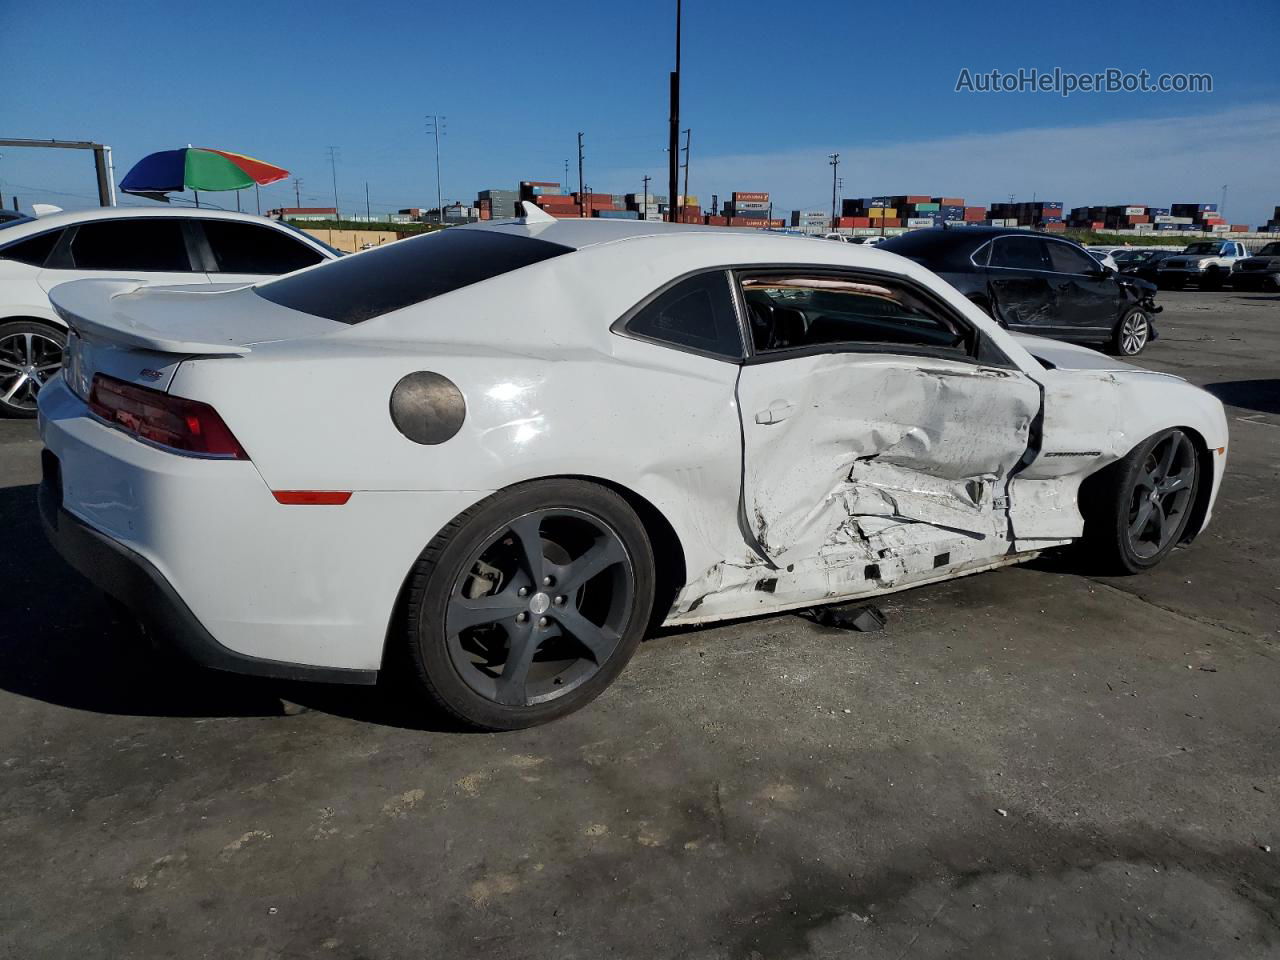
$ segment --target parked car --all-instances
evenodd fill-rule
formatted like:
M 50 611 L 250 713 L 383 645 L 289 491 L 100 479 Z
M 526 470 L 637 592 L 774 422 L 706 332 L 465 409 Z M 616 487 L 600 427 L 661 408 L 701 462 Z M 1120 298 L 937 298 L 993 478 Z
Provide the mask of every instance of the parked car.
M 149 283 L 249 283 L 335 258 L 341 254 L 317 240 L 282 223 L 251 215 L 205 210 L 150 208 L 100 208 L 0 223 L 0 416 L 33 417 L 40 388 L 61 366 L 67 329 L 50 304 L 48 291 L 59 283 L 86 278 L 128 278 Z
M 1157 284 L 1162 289 L 1180 289 L 1188 282 L 1196 282 L 1201 290 L 1220 290 L 1230 275 L 1234 264 L 1238 261 L 1249 257 L 1243 242 L 1227 240 L 1201 240 L 1189 244 L 1180 255 L 1166 258 L 1157 265 Z
M 1096 261 L 1106 267 L 1112 270 L 1118 270 L 1117 261 L 1110 253 L 1103 252 L 1095 249 L 1085 248 L 1087 253 Z
M 1162 309 L 1154 304 L 1155 285 L 1108 270 L 1078 245 L 1066 240 L 1018 229 L 968 227 L 961 230 L 930 229 L 914 231 L 891 240 L 881 248 L 906 256 L 934 271 L 1008 329 L 1082 343 L 1101 344 L 1122 355 L 1134 356 L 1156 337 L 1154 315 Z
M 544 722 L 583 706 L 615 679 L 652 625 L 702 623 L 864 597 L 1004 565 L 1080 540 L 1113 570 L 1141 572 L 1205 528 L 1224 468 L 1227 427 L 1219 400 L 1175 376 L 1141 371 L 1081 347 L 1012 335 L 928 269 L 880 250 L 723 228 L 605 220 L 555 221 L 526 204 L 526 219 L 451 228 L 246 288 L 212 292 L 87 280 L 55 287 L 51 297 L 72 328 L 67 368 L 39 394 L 44 476 L 39 498 L 50 538 L 70 562 L 202 663 L 243 673 L 364 683 L 404 663 L 423 697 L 478 728 L 509 729 Z
M 1280 290 L 1280 242 L 1274 241 L 1264 245 L 1256 254 L 1236 261 L 1233 265 L 1229 281 L 1234 290 Z
M 6 223 L 30 219 L 25 215 L 18 211 L 0 208 L 0 223 Z
M 1156 284 L 1158 267 L 1163 260 L 1180 254 L 1182 250 L 1133 250 L 1117 255 L 1115 259 L 1119 272 L 1126 276 L 1133 276 L 1152 284 Z

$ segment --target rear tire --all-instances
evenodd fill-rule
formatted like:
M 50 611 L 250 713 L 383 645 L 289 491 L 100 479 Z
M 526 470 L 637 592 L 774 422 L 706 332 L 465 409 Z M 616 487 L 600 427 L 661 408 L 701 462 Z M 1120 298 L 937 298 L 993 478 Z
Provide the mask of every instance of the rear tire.
M 413 677 L 430 702 L 467 726 L 490 731 L 519 729 L 547 722 L 586 706 L 618 676 L 641 642 L 650 617 L 655 591 L 655 566 L 649 539 L 635 511 L 615 492 L 577 479 L 533 481 L 495 494 L 456 517 L 424 550 L 410 577 L 406 605 L 406 643 Z
M 1146 311 L 1139 307 L 1133 307 L 1125 313 L 1114 329 L 1109 345 L 1110 352 L 1122 356 L 1137 356 L 1150 341 L 1151 327 Z
M 0 322 L 0 416 L 29 419 L 36 416 L 36 398 L 41 387 L 60 370 L 68 335 L 64 329 L 38 320 L 22 319 Z
M 1181 541 L 1195 504 L 1199 481 L 1199 459 L 1195 443 L 1185 431 L 1174 427 L 1149 437 L 1123 458 L 1088 478 L 1081 487 L 1080 506 L 1086 522 L 1081 547 L 1105 573 L 1136 574 L 1154 567 Z

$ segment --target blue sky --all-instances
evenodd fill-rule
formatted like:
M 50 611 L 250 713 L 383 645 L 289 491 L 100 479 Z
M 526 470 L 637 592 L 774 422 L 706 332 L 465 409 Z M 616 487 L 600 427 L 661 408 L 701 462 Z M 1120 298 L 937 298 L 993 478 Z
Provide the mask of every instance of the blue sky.
M 1160 204 L 1217 201 L 1228 183 L 1227 212 L 1232 222 L 1262 223 L 1280 201 L 1280 75 L 1274 70 L 1280 15 L 1277 0 L 1239 0 L 1212 10 L 1201 1 L 1149 3 L 925 2 L 717 2 L 686 0 L 682 123 L 694 131 L 689 191 L 704 200 L 736 190 L 770 190 L 779 209 L 830 206 L 829 152 L 842 152 L 843 194 L 914 193 L 957 195 L 978 203 L 1007 198 Z M 483 187 L 512 187 L 521 179 L 561 180 L 567 158 L 576 187 L 576 132 L 585 131 L 587 183 L 598 192 L 636 192 L 646 171 L 665 193 L 667 73 L 671 67 L 674 3 L 525 3 L 315 2 L 287 5 L 221 0 L 216 4 L 117 2 L 108 9 L 78 0 L 0 0 L 0 29 L 7 43 L 0 71 L 4 136 L 101 140 L 113 146 L 118 178 L 144 153 L 192 143 L 239 151 L 282 165 L 304 179 L 303 203 L 333 202 L 325 147 L 339 146 L 338 185 L 342 208 L 363 211 L 366 179 L 376 212 L 435 204 L 434 158 L 422 116 L 445 113 L 444 197 L 470 198 Z M 1120 69 L 1213 74 L 1212 94 L 964 94 L 953 92 L 959 71 L 1055 67 L 1080 72 Z M 81 207 L 95 200 L 88 154 L 6 149 L 0 157 L 0 190 L 7 197 Z M 264 207 L 292 203 L 292 188 L 264 189 Z

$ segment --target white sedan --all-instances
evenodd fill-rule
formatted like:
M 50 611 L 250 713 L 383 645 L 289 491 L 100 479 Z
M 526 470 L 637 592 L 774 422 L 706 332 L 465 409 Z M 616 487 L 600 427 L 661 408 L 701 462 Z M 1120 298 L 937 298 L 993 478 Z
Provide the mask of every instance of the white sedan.
M 218 211 L 150 207 L 142 208 L 110 208 L 54 213 L 37 219 L 22 217 L 0 224 L 0 416 L 34 417 L 38 390 L 61 366 L 67 330 L 49 302 L 48 292 L 58 284 L 79 279 L 127 277 L 162 284 L 250 283 L 339 257 L 338 252 L 315 239 L 284 224 L 248 214 Z
M 45 524 L 62 555 L 202 664 L 251 674 L 371 683 L 381 670 L 407 664 L 427 699 L 477 727 L 505 730 L 546 721 L 585 705 L 616 678 L 649 628 L 769 613 L 874 595 L 1006 565 L 1082 540 L 1099 562 L 1118 571 L 1141 572 L 1205 529 L 1223 472 L 1228 431 L 1220 402 L 1188 383 L 1067 344 L 1012 336 L 930 271 L 872 248 L 742 231 L 619 221 L 552 221 L 528 211 L 526 219 L 452 228 L 240 290 L 146 289 L 129 282 L 78 282 L 58 287 L 52 298 L 73 331 L 67 369 L 39 395 Z

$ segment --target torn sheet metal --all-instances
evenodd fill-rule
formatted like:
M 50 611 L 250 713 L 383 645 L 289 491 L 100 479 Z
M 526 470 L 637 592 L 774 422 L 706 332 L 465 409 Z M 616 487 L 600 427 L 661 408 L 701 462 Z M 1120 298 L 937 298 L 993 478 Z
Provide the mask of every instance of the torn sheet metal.
M 1030 425 L 1040 406 L 1039 386 L 1020 374 L 938 359 L 857 353 L 840 353 L 744 367 L 738 387 L 745 442 L 743 492 L 744 511 L 768 560 L 780 566 L 817 554 L 828 544 L 847 542 L 862 517 L 888 518 L 929 528 L 925 541 L 964 536 L 988 542 L 991 556 L 1007 549 L 1007 523 L 1000 502 L 1009 473 L 1027 450 Z

